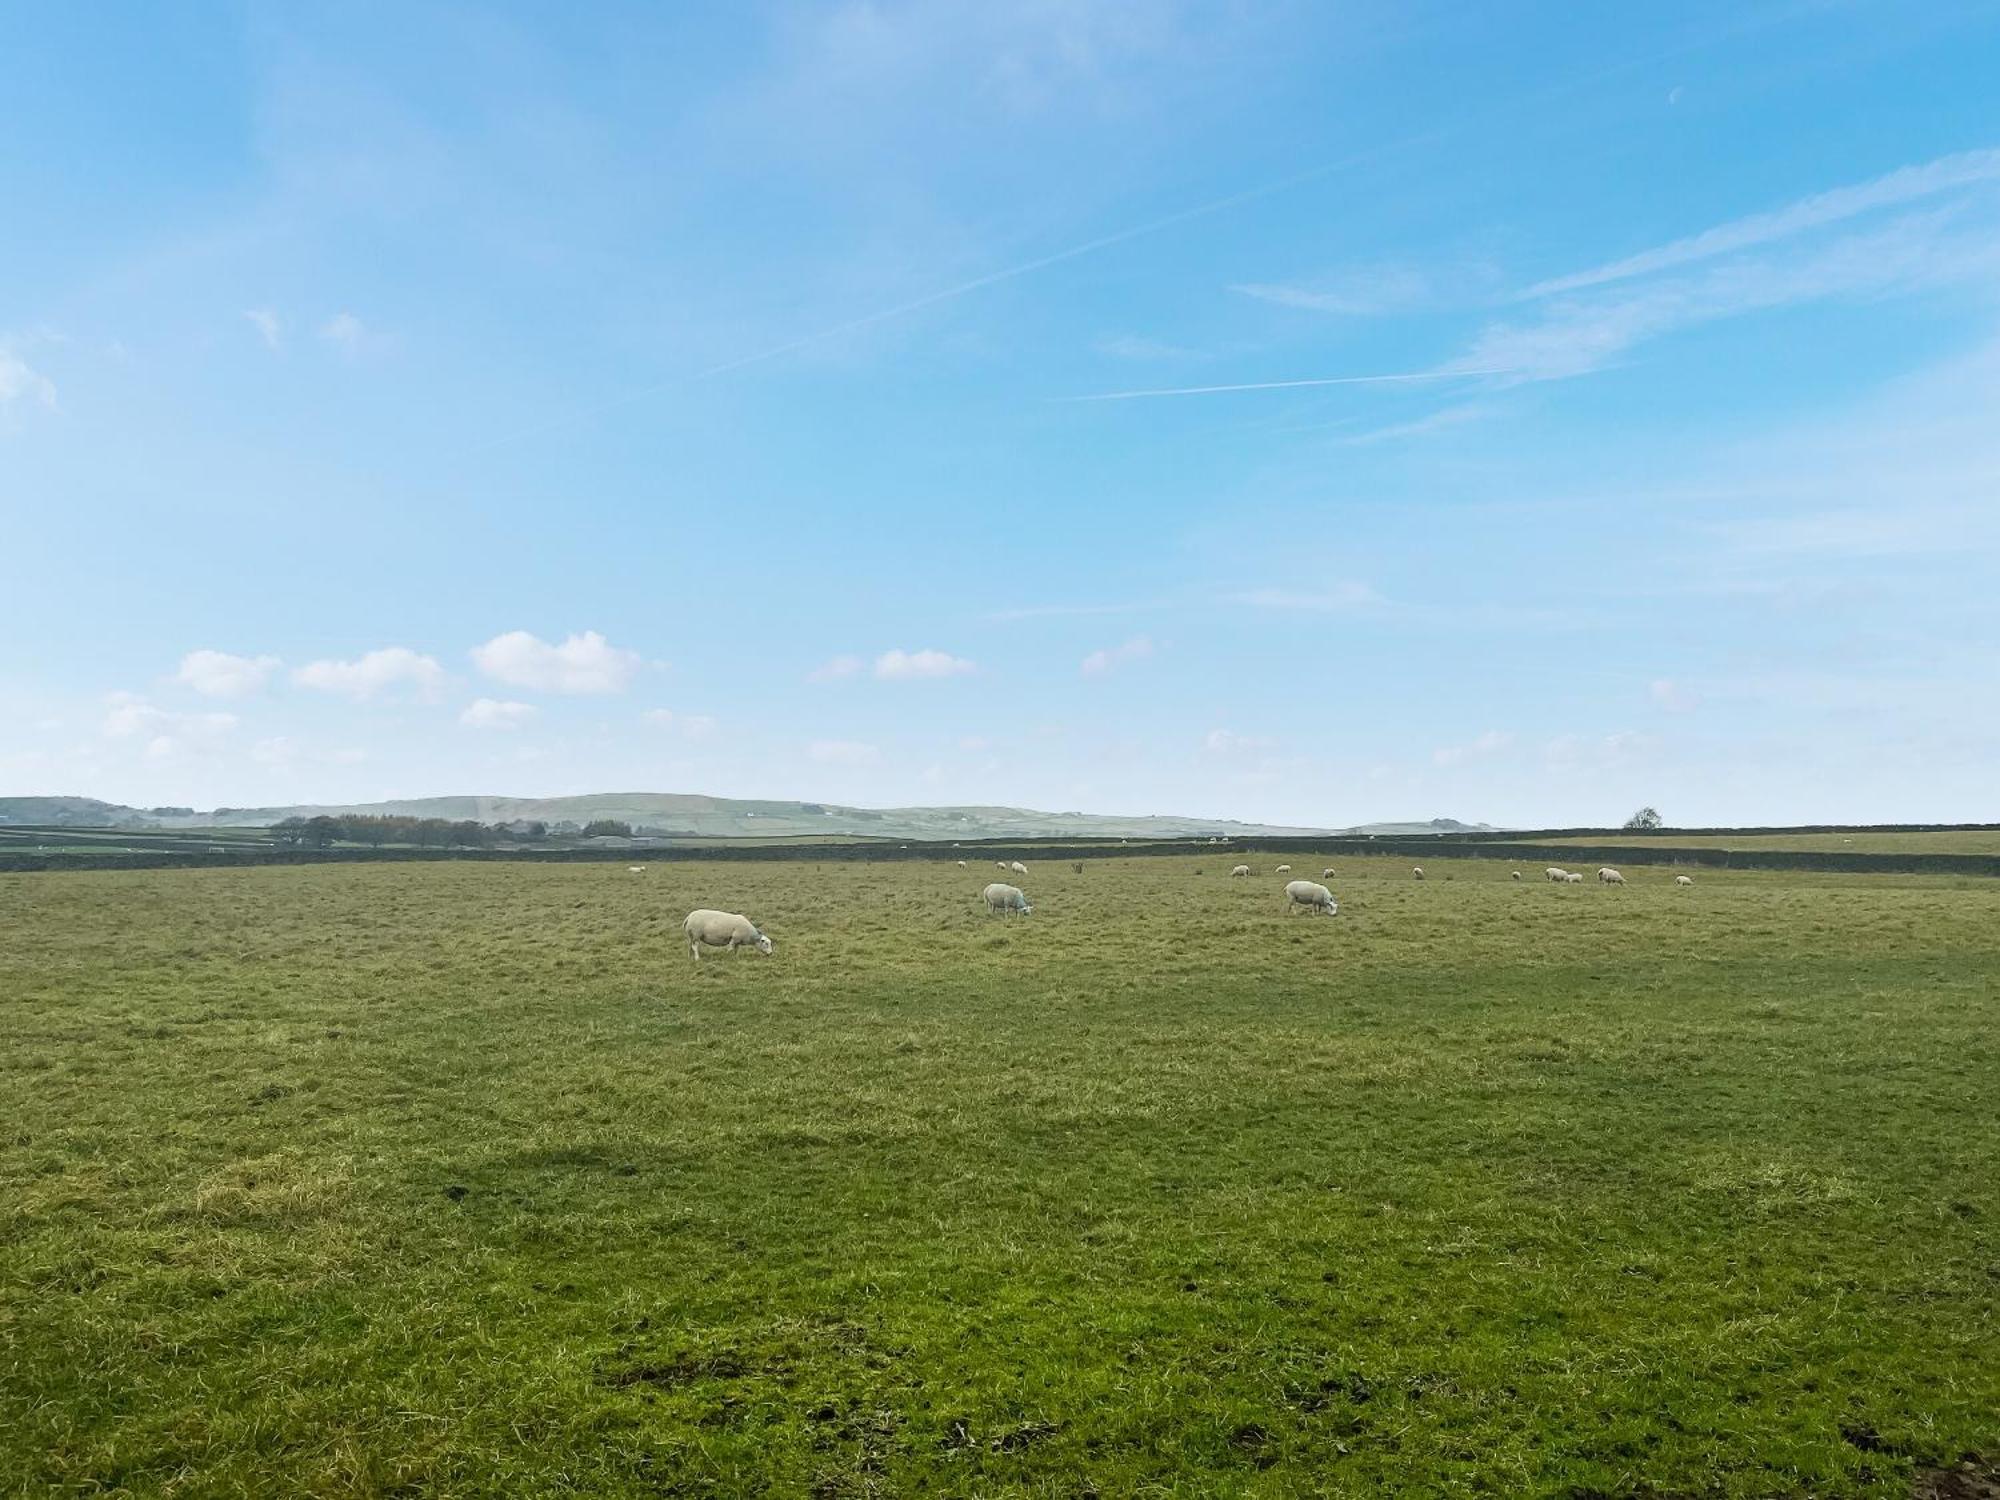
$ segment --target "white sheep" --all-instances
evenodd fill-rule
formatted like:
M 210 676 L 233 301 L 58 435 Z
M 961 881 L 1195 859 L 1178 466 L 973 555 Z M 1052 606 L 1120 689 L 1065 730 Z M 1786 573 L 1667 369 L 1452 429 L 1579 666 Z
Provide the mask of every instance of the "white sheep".
M 1238 864 L 1231 871 L 1232 878 L 1241 877 L 1248 877 L 1251 873 L 1251 868 L 1246 864 Z
M 967 862 L 963 860 L 958 860 L 956 864 L 958 868 L 967 868 Z
M 1336 915 L 1338 908 L 1335 899 L 1325 886 L 1306 880 L 1292 880 L 1285 887 L 1288 915 L 1301 908 L 1311 911 L 1319 911 L 1329 916 Z
M 642 874 L 645 870 L 645 866 L 628 866 L 628 872 L 634 874 Z
M 1597 873 L 1597 878 L 1601 884 L 1623 886 L 1626 882 L 1622 874 L 1616 870 L 1608 867 L 1602 867 Z
M 1575 884 L 1584 883 L 1584 876 L 1578 872 L 1570 872 L 1565 874 L 1564 879 L 1567 884 Z
M 1329 879 L 1335 877 L 1335 870 L 1331 867 L 1326 867 L 1322 873 L 1322 879 Z
M 699 909 L 690 913 L 683 924 L 693 957 L 699 961 L 701 945 L 721 948 L 754 947 L 760 954 L 768 955 L 773 952 L 774 945 L 771 939 L 760 931 L 747 917 L 708 909 Z
M 1691 887 L 1694 883 L 1691 877 L 1683 874 L 1675 876 L 1675 885 L 1678 887 Z
M 1413 878 L 1420 881 L 1425 878 L 1423 870 L 1421 866 L 1413 867 Z
M 1291 873 L 1292 867 L 1289 863 L 1277 865 L 1274 873 L 1283 874 L 1287 874 Z
M 1559 867 L 1546 867 L 1545 872 L 1545 879 L 1551 883 L 1560 883 L 1568 880 L 1568 872 Z
M 1023 863 L 1016 861 L 1009 864 L 1007 868 L 1013 873 L 1024 876 L 1028 873 L 1027 868 Z
M 1015 886 L 1001 883 L 993 883 L 985 887 L 982 895 L 989 914 L 1010 915 L 1017 912 L 1023 915 L 1031 914 L 1032 909 L 1023 892 Z
M 1003 860 L 996 860 L 996 868 L 1005 871 L 1009 869 L 1009 865 L 1007 861 Z
M 1522 875 L 1520 871 L 1516 870 L 1510 872 L 1510 879 L 1517 882 L 1522 880 Z

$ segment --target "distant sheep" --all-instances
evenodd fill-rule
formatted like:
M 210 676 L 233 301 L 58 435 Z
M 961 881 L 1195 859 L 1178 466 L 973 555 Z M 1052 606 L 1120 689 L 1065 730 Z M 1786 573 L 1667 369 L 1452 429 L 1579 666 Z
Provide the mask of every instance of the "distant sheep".
M 1600 883 L 1606 885 L 1622 885 L 1626 884 L 1625 878 L 1617 870 L 1607 867 L 1602 867 L 1597 873 L 1597 877 Z
M 958 860 L 955 865 L 959 868 L 966 868 L 968 863 L 964 860 Z
M 1032 909 L 1023 892 L 1018 888 L 1009 884 L 993 883 L 985 887 L 982 896 L 989 914 L 1011 915 L 1018 912 L 1023 915 L 1030 914 Z
M 1292 867 L 1289 863 L 1276 866 L 1275 873 L 1282 874 L 1288 874 L 1292 872 Z
M 1560 883 L 1568 880 L 1568 872 L 1559 867 L 1546 867 L 1545 872 L 1545 879 L 1551 883 Z
M 683 926 L 694 958 L 698 961 L 701 957 L 700 948 L 704 945 L 721 948 L 754 947 L 760 954 L 770 955 L 775 947 L 772 940 L 764 934 L 745 916 L 706 909 L 699 909 L 690 913 Z
M 1007 861 L 1003 860 L 996 860 L 996 868 L 1000 869 L 1004 871 L 1009 869 L 1009 865 Z
M 1516 870 L 1510 872 L 1510 879 L 1517 882 L 1522 880 L 1522 875 L 1520 871 Z
M 638 874 L 644 873 L 646 867 L 642 866 L 632 866 L 627 868 L 629 873 Z
M 1241 877 L 1248 877 L 1251 873 L 1251 868 L 1246 864 L 1240 864 L 1231 869 L 1231 874 L 1232 878 Z
M 1694 883 L 1691 877 L 1683 874 L 1675 876 L 1675 885 L 1678 887 L 1691 887 Z
M 1564 875 L 1565 883 L 1574 884 L 1584 883 L 1584 877 L 1581 873 L 1575 872 L 1570 872 Z
M 1023 863 L 1016 861 L 1009 864 L 1007 868 L 1013 873 L 1025 876 L 1028 873 L 1027 868 Z
M 1338 908 L 1335 899 L 1325 886 L 1306 880 L 1292 880 L 1285 887 L 1288 915 L 1297 910 L 1317 911 L 1329 916 L 1336 915 Z
M 1326 867 L 1322 873 L 1322 879 L 1329 879 L 1335 877 L 1335 870 L 1331 867 Z
M 1420 881 L 1425 878 L 1424 872 L 1421 866 L 1413 867 L 1413 878 Z

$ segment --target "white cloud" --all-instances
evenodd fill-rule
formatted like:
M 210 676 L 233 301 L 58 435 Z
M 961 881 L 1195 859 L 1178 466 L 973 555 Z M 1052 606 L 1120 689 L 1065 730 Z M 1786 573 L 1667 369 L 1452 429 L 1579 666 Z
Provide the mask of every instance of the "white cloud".
M 979 752 L 990 748 L 991 740 L 983 736 L 970 735 L 959 738 L 958 743 L 959 749 L 970 752 Z
M 1620 731 L 1601 736 L 1566 734 L 1551 739 L 1544 747 L 1544 757 L 1550 769 L 1560 771 L 1595 770 L 1609 769 L 1627 764 L 1652 748 L 1656 742 L 1653 738 L 1634 731 Z
M 642 716 L 645 722 L 658 728 L 676 733 L 685 739 L 694 740 L 704 739 L 713 735 L 717 727 L 717 722 L 712 716 L 678 714 L 668 709 L 654 709 L 648 711 Z
M 1650 682 L 1649 695 L 1656 705 L 1673 712 L 1687 712 L 1698 706 L 1700 699 L 1695 693 L 1684 685 L 1671 679 L 1661 678 Z
M 1085 675 L 1106 675 L 1123 664 L 1148 658 L 1153 654 L 1154 646 L 1149 636 L 1142 635 L 1131 638 L 1117 646 L 1094 651 L 1083 659 L 1080 670 Z
M 359 318 L 346 310 L 335 314 L 322 323 L 318 331 L 321 338 L 333 345 L 346 355 L 352 356 L 359 353 L 370 338 L 369 331 Z
M 833 657 L 809 674 L 808 681 L 823 682 L 842 679 L 856 675 L 862 670 L 865 664 L 859 656 L 844 654 Z
M 900 649 L 891 649 L 878 656 L 873 666 L 873 676 L 885 680 L 909 680 L 941 678 L 971 673 L 976 669 L 973 662 L 933 649 L 906 652 Z
M 824 764 L 851 766 L 865 766 L 877 764 L 881 758 L 879 749 L 873 745 L 861 742 L 842 740 L 814 740 L 807 746 L 807 754 L 811 760 Z
M 1439 767 L 1451 767 L 1499 753 L 1512 745 L 1514 738 L 1509 732 L 1488 729 L 1466 744 L 1439 748 L 1432 753 L 1432 762 Z
M 272 674 L 281 664 L 277 657 L 269 655 L 249 657 L 211 650 L 201 649 L 187 653 L 182 660 L 173 680 L 204 696 L 226 698 L 241 697 L 260 690 Z
M 300 686 L 363 700 L 398 686 L 409 686 L 425 697 L 433 696 L 443 686 L 446 673 L 434 658 L 400 646 L 374 650 L 352 661 L 320 660 L 294 670 L 293 681 Z
M 239 721 L 233 713 L 184 713 L 157 708 L 138 694 L 114 693 L 107 700 L 107 712 L 101 728 L 106 738 L 119 740 L 146 739 L 145 753 L 151 758 L 167 758 L 185 748 L 210 748 L 221 741 L 237 728 Z
M 258 309 L 246 309 L 242 316 L 254 326 L 268 349 L 275 351 L 281 347 L 282 328 L 278 315 L 270 308 Z
M 0 347 L 0 407 L 22 399 L 32 399 L 52 411 L 56 406 L 56 388 L 51 381 L 8 350 Z
M 1226 596 L 1224 602 L 1241 604 L 1263 609 L 1301 612 L 1346 613 L 1380 603 L 1380 597 L 1369 585 L 1356 581 L 1342 581 L 1320 590 L 1304 591 L 1273 588 L 1261 588 Z
M 527 631 L 514 631 L 496 637 L 469 653 L 482 674 L 513 686 L 567 694 L 601 694 L 622 691 L 641 666 L 639 653 L 611 646 L 601 634 L 592 630 L 570 635 L 559 645 L 548 644 Z
M 504 701 L 481 697 L 470 704 L 459 716 L 460 724 L 473 729 L 508 731 L 519 729 L 534 719 L 538 713 L 536 706 L 516 701 Z
M 1799 200 L 1775 210 L 1742 218 L 1611 263 L 1538 283 L 1522 294 L 1527 298 L 1543 297 L 1645 275 L 1782 239 L 1880 208 L 1901 204 L 1956 188 L 2000 180 L 2000 149 L 1983 149 L 1944 157 L 1924 164 L 1905 167 L 1860 184 L 1853 184 Z

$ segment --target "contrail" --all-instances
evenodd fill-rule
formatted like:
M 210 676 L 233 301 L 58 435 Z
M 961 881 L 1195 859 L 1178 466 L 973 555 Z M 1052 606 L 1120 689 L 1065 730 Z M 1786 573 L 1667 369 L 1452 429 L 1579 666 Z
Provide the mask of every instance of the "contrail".
M 1098 402 L 1220 393 L 1350 385 L 1422 382 L 1514 373 L 1510 368 L 1458 369 L 1442 371 L 1378 374 L 1171 388 L 1134 390 L 1053 398 L 1071 402 Z

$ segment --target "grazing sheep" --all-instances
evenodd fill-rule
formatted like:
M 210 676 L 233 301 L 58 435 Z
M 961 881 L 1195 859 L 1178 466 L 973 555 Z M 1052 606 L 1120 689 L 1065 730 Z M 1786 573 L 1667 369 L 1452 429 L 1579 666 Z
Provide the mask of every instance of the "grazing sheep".
M 1551 883 L 1558 883 L 1565 882 L 1568 878 L 1568 872 L 1558 867 L 1546 867 L 1545 872 L 1545 879 Z
M 1251 873 L 1250 867 L 1246 864 L 1240 864 L 1231 869 L 1231 874 L 1232 878 L 1249 876 Z
M 1597 873 L 1597 878 L 1601 884 L 1610 885 L 1623 885 L 1627 882 L 1620 872 L 1608 867 L 1602 867 Z
M 1275 873 L 1282 874 L 1287 874 L 1291 873 L 1292 867 L 1289 863 L 1276 866 Z
M 1584 877 L 1581 873 L 1575 872 L 1565 873 L 1564 879 L 1566 883 L 1573 884 L 1584 883 Z
M 959 868 L 967 868 L 967 862 L 963 860 L 958 860 L 955 865 Z
M 1318 911 L 1329 916 L 1336 915 L 1338 908 L 1335 899 L 1325 886 L 1307 880 L 1292 880 L 1285 887 L 1288 915 L 1300 908 L 1310 911 Z
M 645 872 L 645 866 L 628 866 L 628 873 L 641 874 Z
M 1675 885 L 1678 887 L 1691 887 L 1694 883 L 1691 877 L 1683 874 L 1675 876 Z
M 1025 865 L 1018 860 L 1009 864 L 1007 868 L 1013 873 L 1019 874 L 1024 876 L 1028 873 Z
M 1023 892 L 1015 886 L 1001 883 L 993 883 L 985 887 L 982 894 L 989 915 L 996 914 L 1010 915 L 1017 912 L 1023 915 L 1030 914 L 1032 910 Z
M 1336 871 L 1331 867 L 1326 867 L 1322 873 L 1322 879 L 1329 879 L 1334 877 Z
M 747 917 L 708 909 L 699 909 L 690 913 L 683 926 L 694 958 L 699 961 L 701 945 L 731 949 L 741 946 L 754 947 L 760 954 L 770 955 L 774 947 L 771 939 L 760 931 Z
M 1420 881 L 1425 878 L 1424 872 L 1421 866 L 1413 867 L 1413 878 Z
M 1523 877 L 1520 871 L 1516 870 L 1510 872 L 1510 878 L 1514 881 L 1521 881 Z

